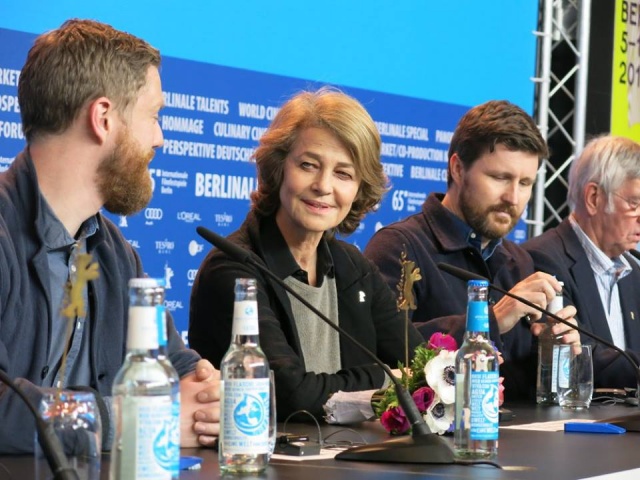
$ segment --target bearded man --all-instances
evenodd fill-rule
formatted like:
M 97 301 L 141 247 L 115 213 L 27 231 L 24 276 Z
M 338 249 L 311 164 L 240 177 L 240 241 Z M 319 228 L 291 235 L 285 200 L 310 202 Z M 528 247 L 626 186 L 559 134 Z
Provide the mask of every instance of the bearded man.
M 84 20 L 69 20 L 59 28 L 38 37 L 28 55 L 19 79 L 18 96 L 27 145 L 0 179 L 0 368 L 13 378 L 35 406 L 47 388 L 57 387 L 93 390 L 101 410 L 104 449 L 109 449 L 113 426 L 110 420 L 110 398 L 113 381 L 124 359 L 128 320 L 128 279 L 145 275 L 139 257 L 113 223 L 99 213 L 103 207 L 115 214 L 128 215 L 137 212 L 149 202 L 153 190 L 148 165 L 163 139 L 157 116 L 164 103 L 159 72 L 160 53 L 143 40 L 99 22 Z M 219 431 L 219 371 L 184 345 L 170 317 L 167 321 L 169 357 L 181 377 L 181 446 L 190 447 L 213 444 Z M 32 452 L 34 445 L 35 422 L 27 408 L 7 386 L 0 383 L 0 454 Z M 90 253 L 99 266 L 100 277 L 89 282 L 83 290 L 87 314 L 70 319 L 61 316 L 67 282 L 76 275 L 75 260 L 81 253 Z M 67 324 L 73 320 L 70 341 L 66 341 Z M 62 358 L 66 351 L 66 372 L 61 372 Z
M 426 199 L 420 212 L 380 230 L 373 236 L 366 248 L 365 255 L 377 264 L 390 286 L 395 289 L 400 277 L 399 258 L 405 248 L 408 260 L 413 260 L 420 269 L 422 279 L 414 283 L 414 292 L 418 308 L 412 312 L 412 320 L 427 340 L 436 331 L 453 334 L 460 344 L 465 330 L 467 294 L 465 282 L 436 268 L 439 262 L 447 263 L 486 277 L 493 283 L 544 308 L 562 287 L 552 275 L 535 271 L 532 259 L 521 247 L 504 238 L 514 227 L 529 201 L 540 161 L 548 155 L 547 146 L 531 117 L 519 107 L 506 101 L 490 101 L 471 109 L 461 118 L 452 137 L 449 152 L 447 194 L 432 193 Z M 537 351 L 535 337 L 544 329 L 543 325 L 534 322 L 542 317 L 535 309 L 493 290 L 490 294 L 490 336 L 505 359 L 501 367 L 507 398 L 534 398 Z M 574 343 L 580 340 L 577 332 L 559 323 L 553 327 L 564 343 Z M 558 315 L 574 322 L 575 308 L 567 305 Z

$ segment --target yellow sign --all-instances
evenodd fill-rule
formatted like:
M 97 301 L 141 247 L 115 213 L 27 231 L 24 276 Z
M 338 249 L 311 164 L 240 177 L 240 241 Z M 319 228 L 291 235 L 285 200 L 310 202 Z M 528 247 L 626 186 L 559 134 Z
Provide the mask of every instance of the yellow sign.
M 616 0 L 614 35 L 613 68 L 610 128 L 612 134 L 630 138 L 640 143 L 640 2 L 627 0 Z

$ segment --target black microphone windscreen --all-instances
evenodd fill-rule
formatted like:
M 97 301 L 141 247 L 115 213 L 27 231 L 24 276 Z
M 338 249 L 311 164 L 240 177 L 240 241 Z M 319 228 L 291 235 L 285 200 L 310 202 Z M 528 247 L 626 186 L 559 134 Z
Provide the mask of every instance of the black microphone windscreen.
M 456 277 L 465 281 L 474 280 L 483 280 L 488 281 L 488 279 L 482 276 L 452 265 L 440 262 L 436 265 L 440 270 L 444 271 Z
M 247 262 L 251 255 L 248 251 L 238 246 L 226 238 L 211 231 L 201 226 L 199 226 L 195 229 L 200 236 L 211 244 L 218 248 L 238 261 L 243 262 Z
M 627 252 L 635 258 L 635 259 L 640 261 L 640 253 L 638 250 L 632 249 Z

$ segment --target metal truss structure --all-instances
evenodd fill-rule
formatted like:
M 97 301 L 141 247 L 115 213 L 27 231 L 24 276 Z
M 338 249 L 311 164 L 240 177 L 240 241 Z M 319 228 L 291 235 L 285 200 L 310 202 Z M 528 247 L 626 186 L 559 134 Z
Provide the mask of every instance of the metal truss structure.
M 568 172 L 576 153 L 582 150 L 585 140 L 586 112 L 591 0 L 540 0 L 538 30 L 534 33 L 538 38 L 538 56 L 537 75 L 533 80 L 536 84 L 536 97 L 535 115 L 543 136 L 547 139 L 551 153 L 549 159 L 544 160 L 540 168 L 529 212 L 529 237 L 539 235 L 546 229 L 554 226 L 569 214 L 569 207 L 567 202 Z

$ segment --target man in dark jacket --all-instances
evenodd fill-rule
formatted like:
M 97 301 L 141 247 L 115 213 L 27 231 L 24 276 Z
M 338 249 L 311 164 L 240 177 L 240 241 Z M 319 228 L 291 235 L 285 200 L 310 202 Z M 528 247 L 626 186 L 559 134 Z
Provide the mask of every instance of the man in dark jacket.
M 550 274 L 535 273 L 531 258 L 522 248 L 504 238 L 516 224 L 530 198 L 540 160 L 547 155 L 547 147 L 531 117 L 518 107 L 505 101 L 491 101 L 467 111 L 456 127 L 449 150 L 448 187 L 446 194 L 431 194 L 424 203 L 421 212 L 379 230 L 366 247 L 365 254 L 377 264 L 391 287 L 399 281 L 398 259 L 403 248 L 421 271 L 422 279 L 413 285 L 417 306 L 412 319 L 426 339 L 436 330 L 450 333 L 460 341 L 465 330 L 465 316 L 467 297 L 466 282 L 438 269 L 437 264 L 443 262 L 489 278 L 491 282 L 544 308 L 560 289 L 559 283 Z M 490 335 L 506 360 L 501 367 L 507 398 L 525 397 L 532 398 L 535 391 L 536 346 L 531 334 L 539 335 L 542 325 L 528 323 L 541 317 L 539 311 L 491 290 Z M 570 318 L 576 313 L 572 306 L 558 313 L 565 318 Z M 564 335 L 563 342 L 577 341 L 578 337 L 573 331 Z M 559 325 L 556 333 L 564 331 L 566 327 Z
M 115 226 L 98 212 L 103 207 L 114 213 L 128 215 L 142 209 L 152 196 L 151 180 L 147 168 L 155 150 L 164 140 L 157 119 L 163 100 L 158 68 L 160 61 L 159 52 L 142 40 L 98 22 L 72 20 L 36 39 L 20 76 L 18 95 L 27 147 L 0 179 L 0 366 L 36 406 L 46 389 L 59 386 L 93 389 L 103 409 L 103 433 L 109 435 L 109 401 L 113 380 L 124 359 L 127 328 L 128 279 L 145 275 L 138 256 Z M 169 356 L 181 376 L 181 444 L 185 447 L 212 444 L 219 429 L 219 372 L 194 352 L 186 349 L 169 318 Z M 23 402 L 6 385 L 0 384 L 0 453 L 30 452 L 34 445 L 34 421 Z M 87 314 L 70 319 L 61 315 L 66 283 L 76 275 L 75 260 L 80 253 L 90 253 L 99 266 L 99 278 L 89 282 L 83 292 Z M 68 321 L 73 320 L 73 331 L 68 345 L 65 340 Z M 63 352 L 67 352 L 65 373 L 61 371 Z
M 621 137 L 603 136 L 589 142 L 580 156 L 572 163 L 569 179 L 568 197 L 572 212 L 561 224 L 526 242 L 523 246 L 531 255 L 538 270 L 554 275 L 564 283 L 563 292 L 566 304 L 574 305 L 578 310 L 578 320 L 583 327 L 628 352 L 636 362 L 640 361 L 640 267 L 624 253 L 635 248 L 640 237 L 640 145 L 629 139 Z M 595 344 L 593 353 L 595 386 L 613 388 L 638 387 L 637 369 L 614 349 Z M 590 343 L 594 341 L 586 337 L 582 341 Z

